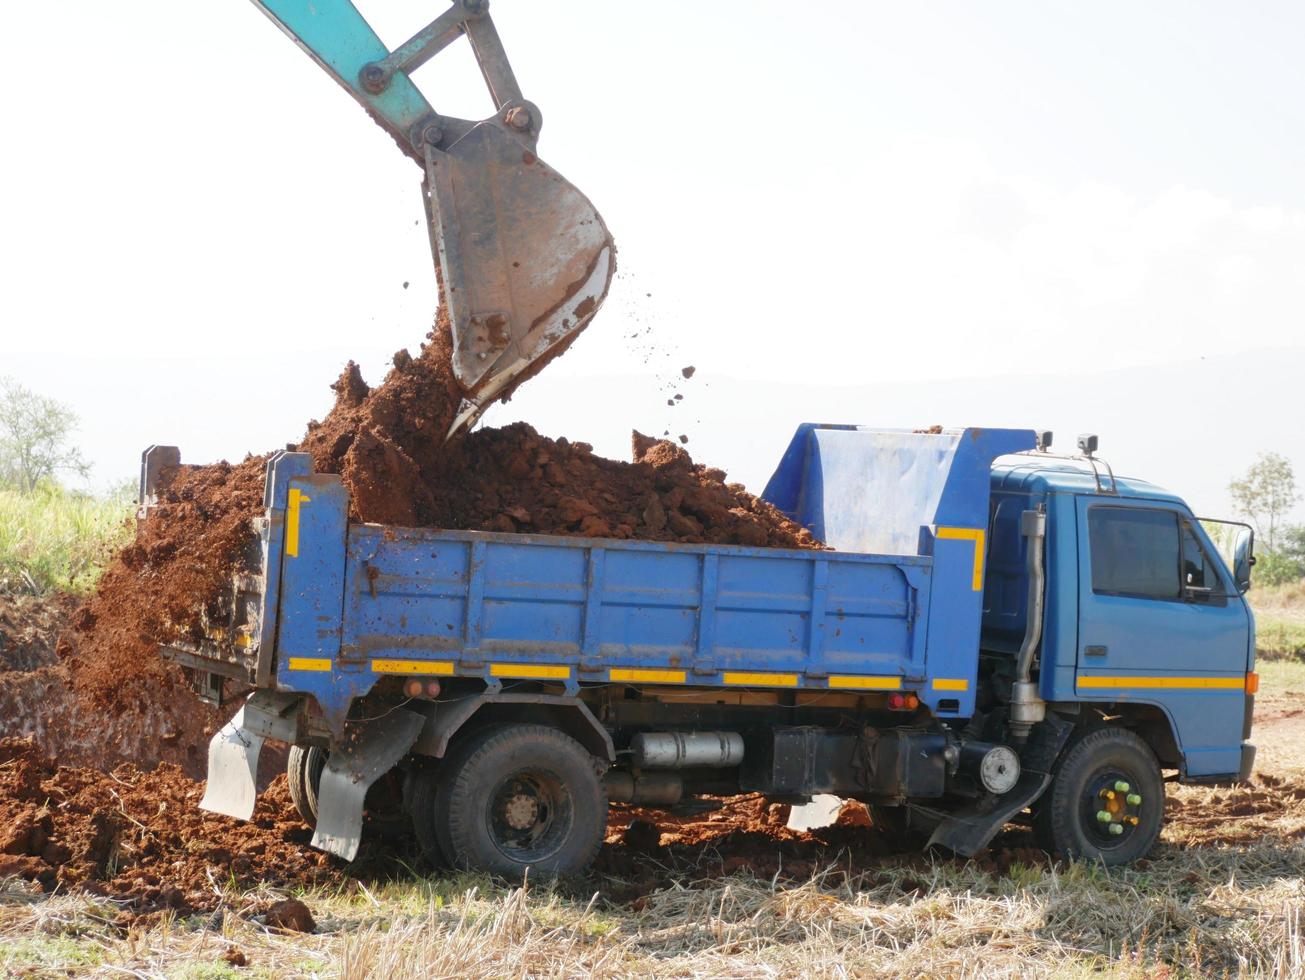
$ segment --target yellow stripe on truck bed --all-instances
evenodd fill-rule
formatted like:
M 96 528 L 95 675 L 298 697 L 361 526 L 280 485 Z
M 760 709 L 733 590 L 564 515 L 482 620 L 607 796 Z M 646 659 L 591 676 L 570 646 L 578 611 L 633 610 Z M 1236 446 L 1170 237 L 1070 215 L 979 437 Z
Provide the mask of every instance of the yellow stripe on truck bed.
M 932 682 L 932 689 L 939 691 L 945 691 L 964 692 L 968 690 L 969 684 L 968 679 L 958 678 L 935 678 Z
M 412 674 L 450 676 L 454 674 L 454 663 L 446 661 L 404 660 L 394 659 L 374 659 L 371 663 L 371 669 L 373 673 L 397 674 Z
M 571 668 L 567 666 L 553 665 L 521 664 L 492 664 L 490 670 L 491 676 L 499 678 L 534 679 L 554 679 L 565 680 L 571 677 Z
M 986 534 L 985 530 L 980 528 L 948 527 L 939 526 L 936 531 L 936 538 L 947 540 L 971 540 L 974 545 L 974 551 L 972 581 L 972 591 L 983 591 L 983 577 L 985 553 L 985 542 Z
M 314 658 L 292 657 L 288 661 L 288 669 L 296 671 L 306 671 L 325 672 L 332 670 L 332 661 L 328 658 Z
M 614 682 L 670 683 L 677 684 L 686 683 L 687 675 L 686 671 L 666 669 L 611 669 L 609 673 L 610 680 Z
M 828 680 L 829 688 L 834 689 L 891 690 L 900 690 L 902 686 L 901 677 L 885 676 L 853 675 L 831 675 Z
M 727 685 L 795 687 L 798 685 L 798 675 L 793 673 L 767 673 L 745 672 L 728 672 L 723 673 L 723 683 Z

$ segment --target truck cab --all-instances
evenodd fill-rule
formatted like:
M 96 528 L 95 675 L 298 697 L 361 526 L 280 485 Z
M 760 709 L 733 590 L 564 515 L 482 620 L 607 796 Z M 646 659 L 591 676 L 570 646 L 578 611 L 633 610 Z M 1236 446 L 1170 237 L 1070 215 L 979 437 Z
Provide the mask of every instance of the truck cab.
M 1255 748 L 1247 743 L 1254 700 L 1254 617 L 1241 588 L 1205 528 L 1181 498 L 1145 481 L 1102 474 L 1101 467 L 1034 454 L 997 462 L 992 472 L 990 549 L 980 647 L 985 658 L 1009 656 L 1025 634 L 1028 603 L 1026 540 L 1019 533 L 1020 515 L 1032 509 L 1046 513 L 1046 604 L 1038 683 L 1041 696 L 1046 702 L 1126 721 L 1142 734 L 1163 765 L 1184 782 L 1217 782 L 1248 778 Z

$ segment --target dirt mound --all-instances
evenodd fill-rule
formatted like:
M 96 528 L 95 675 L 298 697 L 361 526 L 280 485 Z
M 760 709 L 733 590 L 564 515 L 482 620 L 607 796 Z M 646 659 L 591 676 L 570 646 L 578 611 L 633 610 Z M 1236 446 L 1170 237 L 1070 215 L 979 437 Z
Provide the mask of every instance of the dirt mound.
M 351 866 L 309 847 L 311 833 L 291 804 L 284 776 L 279 776 L 261 796 L 252 822 L 245 824 L 198 809 L 203 786 L 167 763 L 148 773 L 126 764 L 108 773 L 82 768 L 54 767 L 29 738 L 0 740 L 0 877 L 17 876 L 44 890 L 81 890 L 122 900 L 132 915 L 165 909 L 187 912 L 217 908 L 222 901 L 219 887 L 228 883 L 249 886 L 259 883 L 295 888 L 339 882 L 351 875 L 371 879 L 409 872 L 415 857 L 409 842 L 393 846 L 367 845 L 365 859 Z M 921 856 L 895 853 L 889 839 L 866 827 L 833 827 L 811 832 L 791 831 L 785 824 L 789 808 L 752 796 L 705 800 L 706 812 L 680 816 L 634 807 L 613 807 L 606 842 L 586 889 L 600 885 L 616 900 L 628 900 L 665 885 L 668 870 L 693 878 L 745 869 L 763 878 L 778 875 L 800 879 L 833 865 L 849 873 L 866 872 L 896 854 L 896 864 L 921 860 Z M 264 909 L 268 925 L 311 932 L 312 922 L 296 909 Z
M 206 740 L 216 726 L 216 714 L 186 692 L 159 687 L 136 699 L 124 698 L 110 711 L 96 705 L 75 682 L 71 666 L 60 661 L 56 649 L 71 649 L 60 638 L 69 622 L 84 623 L 91 614 L 85 606 L 77 610 L 77 598 L 65 595 L 41 597 L 0 595 L 0 736 L 33 738 L 42 751 L 66 764 L 111 767 L 128 760 L 145 767 L 164 760 L 178 764 L 193 776 L 203 772 Z
M 308 847 L 310 832 L 296 817 L 282 776 L 261 799 L 253 821 L 245 824 L 199 811 L 202 786 L 184 776 L 178 768 L 165 764 L 147 774 L 128 764 L 108 773 L 50 765 L 30 739 L 0 739 L 0 877 L 14 875 L 36 883 L 46 891 L 72 888 L 129 900 L 136 910 L 171 908 L 184 911 L 213 908 L 218 904 L 217 886 L 228 882 L 308 885 L 338 876 L 339 863 Z
M 0 673 L 11 671 L 31 671 L 57 663 L 55 649 L 58 636 L 64 629 L 78 602 L 75 597 L 60 593 L 44 596 L 0 594 Z

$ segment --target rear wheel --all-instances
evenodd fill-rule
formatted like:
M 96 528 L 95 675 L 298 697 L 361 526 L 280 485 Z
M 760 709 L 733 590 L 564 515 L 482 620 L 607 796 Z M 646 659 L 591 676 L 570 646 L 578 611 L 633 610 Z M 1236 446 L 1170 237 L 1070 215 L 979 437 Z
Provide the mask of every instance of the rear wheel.
M 318 814 L 318 798 L 321 776 L 329 756 L 329 751 L 319 746 L 304 746 L 296 745 L 291 747 L 287 761 L 287 775 L 289 792 L 296 810 L 309 826 L 315 827 Z M 401 773 L 396 769 L 385 774 L 370 787 L 365 800 L 364 831 L 387 838 L 400 836 L 408 830 L 409 825 L 403 802 Z
M 1156 844 L 1163 821 L 1164 789 L 1159 764 L 1151 748 L 1133 732 L 1115 726 L 1093 730 L 1070 744 L 1057 768 L 1052 784 L 1035 813 L 1034 829 L 1042 848 L 1067 858 L 1098 861 L 1109 866 L 1123 865 L 1144 856 Z
M 293 803 L 303 820 L 314 827 L 317 819 L 317 797 L 321 774 L 327 758 L 327 751 L 321 747 L 293 745 L 290 749 L 287 762 L 288 789 Z
M 529 871 L 532 875 L 565 876 L 580 873 L 592 862 L 602 842 L 607 822 L 607 800 L 594 757 L 576 740 L 558 730 L 544 726 L 520 724 L 493 727 L 470 735 L 430 772 L 421 774 L 413 794 L 413 820 L 427 856 L 437 863 L 446 858 L 455 866 L 519 880 Z

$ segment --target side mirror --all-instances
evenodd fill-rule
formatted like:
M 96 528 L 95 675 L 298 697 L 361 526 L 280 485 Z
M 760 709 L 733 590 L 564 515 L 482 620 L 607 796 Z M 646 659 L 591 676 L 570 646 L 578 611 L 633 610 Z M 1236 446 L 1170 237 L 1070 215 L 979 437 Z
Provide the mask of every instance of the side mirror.
M 1254 536 L 1253 531 L 1248 528 L 1243 528 L 1238 531 L 1234 546 L 1234 562 L 1233 572 L 1237 587 L 1241 593 L 1245 593 L 1251 588 L 1251 570 L 1256 560 L 1253 553 Z

